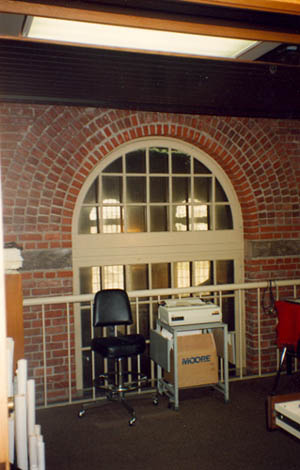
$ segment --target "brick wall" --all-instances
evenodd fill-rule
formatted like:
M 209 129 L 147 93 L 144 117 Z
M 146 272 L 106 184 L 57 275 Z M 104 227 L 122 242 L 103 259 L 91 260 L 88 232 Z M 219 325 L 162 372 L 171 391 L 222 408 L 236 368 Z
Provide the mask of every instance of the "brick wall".
M 300 175 L 300 121 L 284 120 L 184 115 L 104 109 L 34 105 L 0 104 L 0 143 L 4 209 L 4 222 L 5 242 L 13 242 L 22 247 L 24 260 L 23 273 L 24 297 L 65 294 L 72 294 L 72 256 L 71 235 L 72 217 L 77 198 L 83 183 L 98 162 L 121 144 L 140 137 L 153 136 L 163 136 L 174 137 L 190 143 L 205 151 L 221 166 L 232 182 L 242 208 L 246 250 L 245 271 L 245 280 L 278 279 L 297 277 L 300 271 L 299 255 L 300 241 L 299 189 Z M 37 368 L 36 357 L 32 351 L 37 340 L 40 317 L 25 312 L 26 355 Z M 274 346 L 274 325 L 267 326 L 264 341 L 267 349 Z M 255 330 L 251 326 L 251 307 L 249 313 L 249 338 L 255 342 Z

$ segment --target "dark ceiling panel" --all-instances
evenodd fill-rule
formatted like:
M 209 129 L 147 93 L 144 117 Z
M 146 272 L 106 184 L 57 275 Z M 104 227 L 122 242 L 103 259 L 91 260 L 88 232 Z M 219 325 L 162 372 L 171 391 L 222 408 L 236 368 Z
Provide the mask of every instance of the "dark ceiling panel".
M 232 61 L 202 59 L 104 50 L 8 40 L 0 40 L 0 101 L 7 101 L 66 104 L 150 110 L 156 111 L 241 116 L 300 118 L 300 67 L 262 63 L 243 63 Z

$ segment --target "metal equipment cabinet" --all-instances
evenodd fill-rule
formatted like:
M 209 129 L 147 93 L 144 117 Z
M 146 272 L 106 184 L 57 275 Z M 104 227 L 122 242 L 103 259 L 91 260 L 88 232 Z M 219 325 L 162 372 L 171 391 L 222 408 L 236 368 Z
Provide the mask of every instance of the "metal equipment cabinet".
M 220 322 L 202 323 L 178 326 L 171 326 L 158 319 L 156 330 L 150 330 L 150 356 L 157 365 L 157 394 L 154 403 L 158 403 L 158 397 L 165 393 L 169 398 L 169 406 L 175 410 L 179 410 L 179 397 L 178 374 L 178 362 L 177 364 L 178 355 L 177 338 L 179 333 L 188 331 L 203 330 L 211 331 L 216 328 L 222 329 L 223 333 L 224 348 L 223 353 L 223 380 L 215 384 L 206 384 L 212 386 L 224 394 L 224 399 L 226 403 L 229 401 L 229 385 L 228 362 L 228 327 L 226 323 Z M 174 354 L 174 371 L 173 384 L 166 382 L 162 376 L 162 368 L 170 372 L 170 352 L 173 347 Z M 161 335 L 161 327 L 172 334 L 172 340 L 166 338 Z

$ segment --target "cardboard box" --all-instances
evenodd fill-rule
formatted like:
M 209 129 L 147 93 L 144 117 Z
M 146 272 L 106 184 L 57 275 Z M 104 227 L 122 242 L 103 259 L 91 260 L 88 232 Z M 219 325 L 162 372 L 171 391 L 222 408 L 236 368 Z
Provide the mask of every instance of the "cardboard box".
M 205 334 L 184 335 L 179 335 L 177 338 L 178 354 L 178 388 L 190 387 L 208 384 L 217 383 L 218 381 L 218 361 L 214 337 L 211 333 Z M 169 372 L 164 371 L 164 379 L 173 384 L 174 361 L 173 350 L 171 352 L 171 371 Z

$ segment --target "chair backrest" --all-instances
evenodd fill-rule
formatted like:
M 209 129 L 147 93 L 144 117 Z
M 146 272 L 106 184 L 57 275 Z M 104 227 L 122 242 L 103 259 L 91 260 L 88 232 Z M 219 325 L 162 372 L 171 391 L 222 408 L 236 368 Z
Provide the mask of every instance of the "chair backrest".
M 289 345 L 294 346 L 294 350 L 296 351 L 300 337 L 300 305 L 296 303 L 285 301 L 276 301 L 275 304 L 278 316 L 277 333 L 277 346 L 280 347 Z
M 132 324 L 132 314 L 129 299 L 126 291 L 119 289 L 106 289 L 98 291 L 95 295 L 93 309 L 93 323 L 95 327 L 100 326 L 127 325 Z

